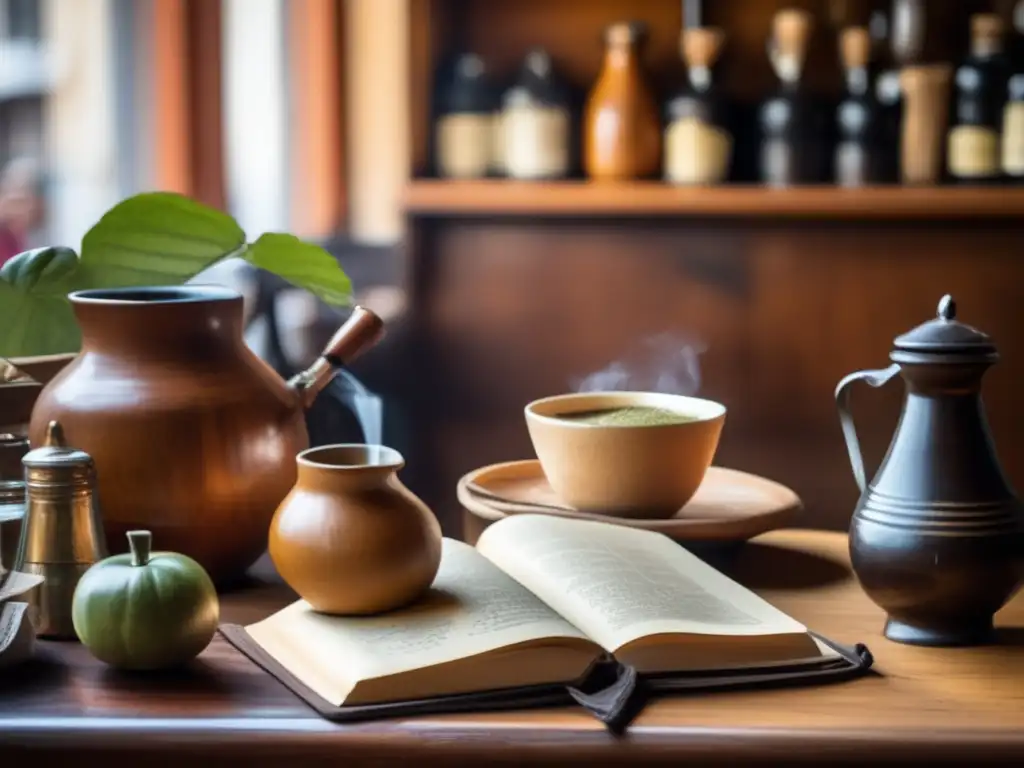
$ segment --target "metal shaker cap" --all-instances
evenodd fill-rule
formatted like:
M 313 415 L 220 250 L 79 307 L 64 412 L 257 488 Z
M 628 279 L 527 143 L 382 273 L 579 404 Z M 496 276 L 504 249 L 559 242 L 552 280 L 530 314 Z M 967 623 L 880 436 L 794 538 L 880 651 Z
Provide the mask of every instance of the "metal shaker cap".
M 21 459 L 25 469 L 25 481 L 30 486 L 72 485 L 91 484 L 95 474 L 95 467 L 92 457 L 79 449 L 68 447 L 62 427 L 58 421 L 51 421 L 47 427 L 44 445 L 30 451 Z

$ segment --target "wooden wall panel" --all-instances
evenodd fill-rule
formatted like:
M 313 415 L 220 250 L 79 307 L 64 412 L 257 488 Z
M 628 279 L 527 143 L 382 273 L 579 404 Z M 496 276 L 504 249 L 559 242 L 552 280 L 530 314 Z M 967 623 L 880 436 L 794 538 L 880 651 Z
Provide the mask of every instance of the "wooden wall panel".
M 666 332 L 703 341 L 701 394 L 723 401 L 730 409 L 717 462 L 764 474 L 790 485 L 808 502 L 804 522 L 825 527 L 845 528 L 856 497 L 832 397 L 840 377 L 857 369 L 885 367 L 893 337 L 932 317 L 944 291 L 956 296 L 962 319 L 992 334 L 1004 357 L 986 378 L 985 399 L 1004 464 L 1018 487 L 1024 487 L 1024 410 L 1019 408 L 1019 383 L 1024 375 L 1024 266 L 1017 254 L 1021 228 L 942 224 L 812 223 L 789 225 L 745 222 L 449 220 L 417 221 L 419 282 L 413 302 L 423 360 L 416 381 L 415 431 L 430 437 L 408 457 L 419 490 L 438 508 L 447 527 L 457 525 L 453 486 L 461 474 L 484 463 L 531 456 L 521 408 L 531 399 L 570 390 L 578 377 L 632 353 L 645 337 Z M 857 392 L 854 401 L 869 467 L 879 462 L 895 427 L 902 388 L 896 383 L 885 390 Z

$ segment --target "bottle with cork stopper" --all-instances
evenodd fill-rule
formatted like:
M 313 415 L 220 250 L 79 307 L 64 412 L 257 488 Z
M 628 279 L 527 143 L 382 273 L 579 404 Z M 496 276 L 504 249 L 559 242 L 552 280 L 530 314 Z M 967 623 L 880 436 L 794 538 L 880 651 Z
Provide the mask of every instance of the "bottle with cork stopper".
M 954 77 L 954 107 L 946 144 L 947 170 L 952 181 L 967 183 L 995 183 L 1001 181 L 1001 138 L 1004 108 L 1006 102 L 1009 67 L 1003 49 L 1004 24 L 997 14 L 984 13 L 971 16 L 970 52 L 957 68 Z
M 870 61 L 872 42 L 867 27 L 853 26 L 842 30 L 839 41 L 840 54 L 845 74 L 845 92 L 836 112 L 838 138 L 834 158 L 834 172 L 837 185 L 845 187 L 854 187 L 882 183 L 890 180 L 889 168 L 892 151 L 885 143 L 885 128 L 884 117 L 870 80 Z
M 482 58 L 476 53 L 465 52 L 457 54 L 449 67 L 444 67 L 438 77 L 436 121 L 434 127 L 434 162 L 438 175 L 445 178 L 470 179 L 486 177 L 491 170 L 495 151 L 495 112 L 496 94 L 487 68 Z
M 813 20 L 808 12 L 798 9 L 783 9 L 774 16 L 771 36 L 768 42 L 768 57 L 780 82 L 780 89 L 762 104 L 758 115 L 762 138 L 760 152 L 760 177 L 766 185 L 776 187 L 823 182 L 828 175 L 825 147 L 826 132 L 822 112 L 802 85 L 802 76 Z
M 534 48 L 526 54 L 517 80 L 506 92 L 502 99 L 501 119 L 503 142 L 502 167 L 508 178 L 530 180 L 563 178 L 570 173 L 572 146 L 572 113 L 568 90 L 556 73 L 550 53 L 542 48 Z
M 723 30 L 709 27 L 691 27 L 682 32 L 680 44 L 682 57 L 687 67 L 688 81 L 685 87 L 667 102 L 665 110 L 665 125 L 664 178 L 668 183 L 680 185 L 702 185 L 717 184 L 725 181 L 729 173 L 733 147 L 733 139 L 729 126 L 729 108 L 721 92 L 716 86 L 713 75 L 714 66 L 719 58 L 725 38 Z

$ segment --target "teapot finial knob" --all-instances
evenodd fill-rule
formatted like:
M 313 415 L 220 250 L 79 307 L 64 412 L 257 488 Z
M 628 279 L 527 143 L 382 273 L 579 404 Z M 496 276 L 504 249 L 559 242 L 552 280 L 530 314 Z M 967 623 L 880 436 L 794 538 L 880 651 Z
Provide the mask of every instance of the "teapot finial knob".
M 948 294 L 943 296 L 938 305 L 938 317 L 945 321 L 950 321 L 956 318 L 956 305 L 955 301 L 951 295 Z

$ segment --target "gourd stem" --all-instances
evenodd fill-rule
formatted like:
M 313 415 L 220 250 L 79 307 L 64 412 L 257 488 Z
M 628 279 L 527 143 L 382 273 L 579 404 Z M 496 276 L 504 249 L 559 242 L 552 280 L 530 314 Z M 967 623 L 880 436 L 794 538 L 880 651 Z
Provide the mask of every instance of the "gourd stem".
M 151 532 L 147 530 L 134 530 L 127 532 L 127 536 L 132 558 L 131 562 L 133 566 L 145 566 L 150 560 L 152 537 Z

